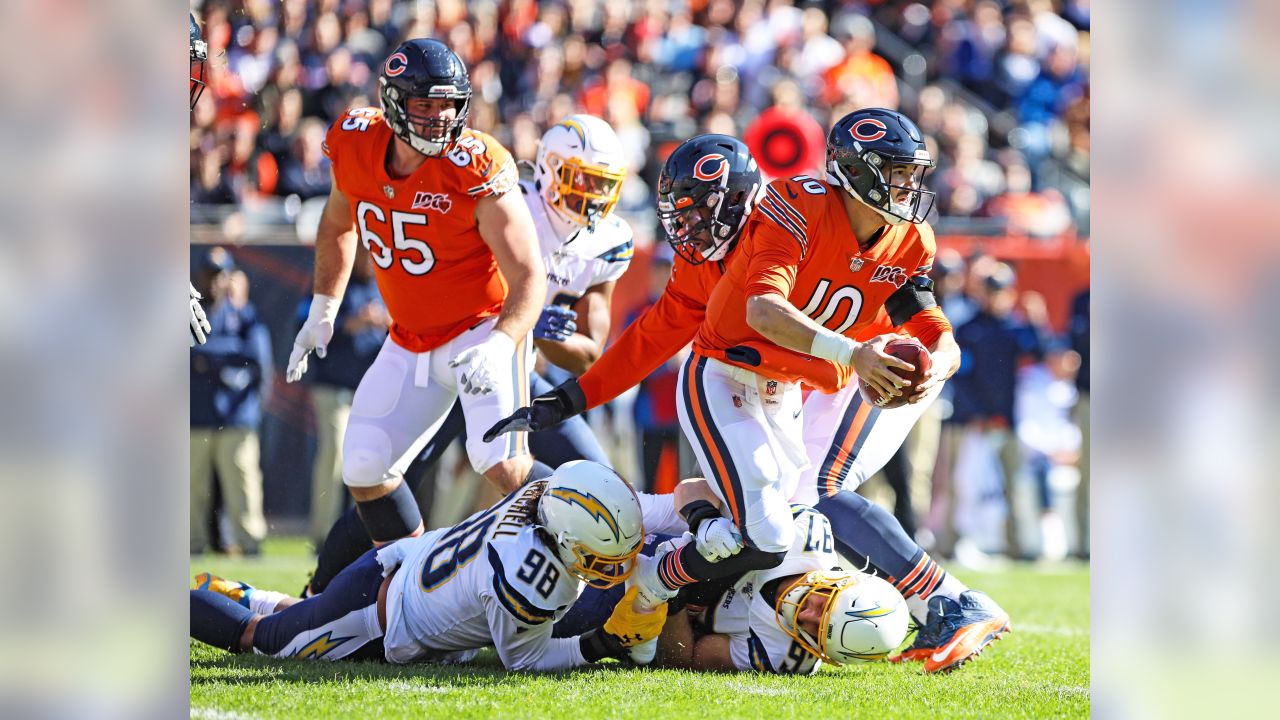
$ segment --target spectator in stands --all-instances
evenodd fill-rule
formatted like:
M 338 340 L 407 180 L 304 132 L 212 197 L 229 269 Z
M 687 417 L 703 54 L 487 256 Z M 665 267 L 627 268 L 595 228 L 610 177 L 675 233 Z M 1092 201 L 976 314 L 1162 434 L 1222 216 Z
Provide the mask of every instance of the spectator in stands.
M 999 5 L 991 0 L 981 0 L 974 5 L 968 17 L 957 21 L 948 27 L 942 38 L 943 65 L 949 74 L 989 102 L 997 105 L 1001 100 L 995 81 L 995 68 L 997 56 L 1006 44 L 1006 30 Z
M 1052 129 L 1065 113 L 1071 102 L 1082 95 L 1086 79 L 1077 62 L 1076 44 L 1065 42 L 1052 47 L 1037 78 L 1029 84 L 1018 101 L 1018 111 L 1023 137 L 1023 151 L 1030 166 L 1033 167 L 1052 152 Z
M 1079 458 L 1081 431 L 1070 419 L 1071 409 L 1076 403 L 1075 383 L 1081 357 L 1062 342 L 1055 339 L 1046 343 L 1044 362 L 1027 365 L 1019 372 L 1016 397 L 1017 426 L 1016 431 L 1025 461 L 1025 467 L 1037 492 L 1038 510 L 1039 558 L 1058 562 L 1065 558 L 1068 551 L 1065 524 L 1054 502 L 1050 481 L 1054 468 L 1075 465 Z
M 263 482 L 258 431 L 272 376 L 270 337 L 249 297 L 248 281 L 223 248 L 214 248 L 208 254 L 200 288 L 209 306 L 205 309 L 212 328 L 207 343 L 191 349 L 191 440 L 190 467 L 191 553 L 203 552 L 212 547 L 206 529 L 215 472 L 232 537 L 227 551 L 256 555 L 267 532 L 262 506 Z
M 313 118 L 307 118 L 302 124 L 294 143 L 293 151 L 287 158 L 279 170 L 279 178 L 276 188 L 276 194 L 283 196 L 295 195 L 304 200 L 327 195 L 330 191 L 330 164 L 322 149 L 327 129 L 325 123 Z
M 390 318 L 382 301 L 374 277 L 372 264 L 367 253 L 357 252 L 351 279 L 335 320 L 335 331 L 324 362 L 315 364 L 309 379 L 316 423 L 316 454 L 312 477 L 309 534 L 318 548 L 345 507 L 347 495 L 341 476 L 342 460 L 341 443 L 347 424 L 355 388 L 382 346 L 390 324 Z M 301 326 L 310 309 L 310 295 L 298 307 L 297 325 Z
M 836 26 L 836 37 L 843 41 L 844 58 L 825 72 L 823 76 L 824 84 L 822 99 L 829 106 L 845 101 L 861 106 L 897 109 L 899 102 L 897 83 L 891 66 L 881 57 L 872 51 L 876 44 L 875 29 L 870 20 L 860 15 L 854 14 L 844 17 Z
M 1028 358 L 1039 359 L 1042 354 L 1041 338 L 1044 332 L 1043 301 L 1028 300 L 1029 317 L 1021 317 L 1015 312 L 1018 300 L 1013 269 L 1003 263 L 996 263 L 983 280 L 978 298 L 979 309 L 972 319 L 956 328 L 956 339 L 962 350 L 961 366 L 950 382 L 955 386 L 953 421 L 964 425 L 968 433 L 978 435 L 999 459 L 1008 511 L 1005 520 L 1005 550 L 1010 557 L 1024 557 L 1016 512 L 1015 489 L 1022 463 L 1020 448 L 1012 430 L 1016 427 L 1015 406 L 1015 389 L 1019 363 Z M 1027 292 L 1028 298 L 1039 297 Z
M 986 203 L 977 214 L 1006 219 L 1008 233 L 1026 235 L 1036 238 L 1055 238 L 1072 228 L 1071 213 L 1065 199 L 1060 192 L 1052 188 L 1037 192 L 1032 190 L 1031 173 L 1019 154 L 1007 151 L 1002 157 L 1005 164 L 1005 192 Z

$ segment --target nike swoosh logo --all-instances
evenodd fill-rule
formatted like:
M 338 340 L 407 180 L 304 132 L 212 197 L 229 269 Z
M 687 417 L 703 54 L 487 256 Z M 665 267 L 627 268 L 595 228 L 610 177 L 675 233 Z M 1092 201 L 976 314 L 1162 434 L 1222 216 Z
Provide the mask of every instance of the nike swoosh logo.
M 798 198 L 798 194 L 794 193 L 789 186 L 784 186 L 784 188 L 791 199 L 794 200 Z
M 952 641 L 942 648 L 938 649 L 931 657 L 932 662 L 943 662 L 954 648 L 956 647 L 978 628 L 974 627 L 970 627 L 961 632 L 959 636 L 955 637 Z

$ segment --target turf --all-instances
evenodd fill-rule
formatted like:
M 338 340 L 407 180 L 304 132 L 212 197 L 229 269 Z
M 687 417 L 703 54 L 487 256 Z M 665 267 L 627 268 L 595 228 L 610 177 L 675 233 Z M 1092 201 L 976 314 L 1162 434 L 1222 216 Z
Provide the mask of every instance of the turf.
M 699 674 L 679 671 L 622 669 L 614 665 L 544 676 L 505 673 L 493 652 L 487 650 L 475 664 L 466 667 L 390 666 L 386 664 L 284 660 L 230 654 L 191 641 L 191 717 L 225 719 L 324 718 L 535 718 L 542 720 L 605 718 L 790 718 L 852 718 L 872 715 L 899 718 L 1087 717 L 1089 710 L 1089 576 L 1084 565 L 1046 570 L 1023 565 L 997 574 L 958 573 L 967 584 L 986 590 L 1010 612 L 1014 631 L 959 671 L 945 676 L 925 676 L 917 665 L 872 664 L 839 669 L 825 668 L 813 677 Z M 311 563 L 310 549 L 299 540 L 270 541 L 262 558 L 241 561 L 218 557 L 192 557 L 192 573 L 207 570 L 262 587 L 291 592 L 300 588 Z

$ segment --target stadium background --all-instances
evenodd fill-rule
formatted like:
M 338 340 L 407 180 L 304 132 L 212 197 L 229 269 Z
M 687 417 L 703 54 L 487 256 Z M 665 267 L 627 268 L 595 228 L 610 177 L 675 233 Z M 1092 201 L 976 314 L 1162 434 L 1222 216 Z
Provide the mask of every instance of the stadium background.
M 637 255 L 615 296 L 615 333 L 645 296 L 655 231 L 651 187 L 664 158 L 677 143 L 699 132 L 726 132 L 751 139 L 781 130 L 756 156 L 796 156 L 794 171 L 816 172 L 822 154 L 812 152 L 813 131 L 861 105 L 898 108 L 918 121 L 939 163 L 926 182 L 939 195 L 933 222 L 941 246 L 968 258 L 981 252 L 1009 262 L 1018 272 L 1018 289 L 1043 295 L 1052 331 L 1065 333 L 1071 299 L 1088 285 L 1089 185 L 1089 12 L 1087 0 L 790 3 L 720 1 L 615 3 L 581 0 L 563 3 L 357 0 L 210 0 L 195 7 L 210 47 L 209 88 L 191 118 L 192 276 L 198 276 L 210 245 L 224 245 L 250 280 L 252 301 L 269 325 L 275 366 L 260 427 L 267 513 L 273 522 L 306 515 L 313 447 L 311 405 L 307 386 L 282 382 L 300 300 L 310 296 L 310 235 L 328 187 L 328 168 L 319 147 L 328 124 L 348 107 L 377 103 L 374 82 L 382 59 L 402 39 L 423 36 L 443 38 L 467 61 L 475 91 L 469 124 L 497 136 L 519 159 L 530 160 L 543 129 L 570 112 L 585 110 L 612 123 L 632 158 L 619 211 L 637 231 Z M 794 154 L 787 136 L 802 138 Z M 635 440 L 615 437 L 617 449 Z M 621 469 L 635 457 L 618 457 Z

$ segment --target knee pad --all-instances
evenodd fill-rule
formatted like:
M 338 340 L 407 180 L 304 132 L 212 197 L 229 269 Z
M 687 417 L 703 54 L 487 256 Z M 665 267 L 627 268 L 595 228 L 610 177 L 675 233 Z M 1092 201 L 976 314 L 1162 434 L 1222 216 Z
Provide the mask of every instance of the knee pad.
M 357 502 L 356 508 L 372 540 L 376 543 L 388 543 L 411 535 L 421 526 L 422 520 L 415 497 L 406 484 L 400 483 L 391 493 L 377 499 Z
M 344 484 L 350 487 L 373 487 L 392 479 L 388 474 L 392 461 L 390 437 L 376 428 L 368 427 L 349 427 L 343 449 L 342 472 Z

